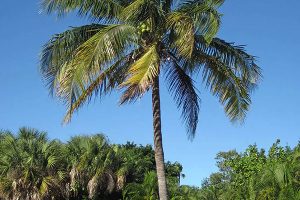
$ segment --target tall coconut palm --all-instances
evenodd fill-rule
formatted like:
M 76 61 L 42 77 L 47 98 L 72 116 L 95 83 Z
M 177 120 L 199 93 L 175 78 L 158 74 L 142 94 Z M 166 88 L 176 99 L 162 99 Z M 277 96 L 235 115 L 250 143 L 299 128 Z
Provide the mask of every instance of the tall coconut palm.
M 178 107 L 182 109 L 182 117 L 187 127 L 188 134 L 191 138 L 195 135 L 198 120 L 199 104 L 199 97 L 192 78 L 192 74 L 202 74 L 202 80 L 212 93 L 219 98 L 220 102 L 224 105 L 226 113 L 232 121 L 243 120 L 251 102 L 250 95 L 260 77 L 260 69 L 255 63 L 255 58 L 245 52 L 243 46 L 236 46 L 215 37 L 220 25 L 220 15 L 217 10 L 222 5 L 224 0 L 105 0 L 43 0 L 42 6 L 45 11 L 62 16 L 73 11 L 78 12 L 79 16 L 89 18 L 93 23 L 88 25 L 72 28 L 62 33 L 53 36 L 44 47 L 41 56 L 41 72 L 51 92 L 65 102 L 68 111 L 64 120 L 68 122 L 75 111 L 94 96 L 102 96 L 117 88 L 123 89 L 123 94 L 120 100 L 121 104 L 134 101 L 150 90 L 152 91 L 153 123 L 155 156 L 160 200 L 168 199 L 167 194 L 161 127 L 160 92 L 159 76 L 163 74 L 169 89 Z

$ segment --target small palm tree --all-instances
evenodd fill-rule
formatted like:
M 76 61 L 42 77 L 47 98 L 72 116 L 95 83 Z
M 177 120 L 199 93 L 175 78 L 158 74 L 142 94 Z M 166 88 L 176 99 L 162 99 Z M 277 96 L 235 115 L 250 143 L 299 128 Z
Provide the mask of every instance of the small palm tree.
M 64 188 L 66 175 L 65 170 L 66 165 L 62 158 L 62 145 L 56 141 L 48 141 L 44 132 L 38 132 L 37 130 L 25 128 L 21 128 L 17 136 L 15 136 L 9 132 L 5 132 L 0 134 L 2 138 L 0 145 L 0 172 L 1 176 L 0 183 L 0 198 L 11 199 L 21 199 L 32 200 L 49 199 L 53 198 L 58 199 L 62 199 L 66 197 L 66 191 Z
M 160 199 L 164 200 L 168 199 L 167 194 L 161 127 L 161 112 L 160 108 L 159 79 L 160 75 L 164 75 L 169 90 L 173 96 L 178 107 L 182 109 L 182 117 L 187 126 L 188 135 L 192 138 L 195 134 L 198 120 L 199 104 L 199 97 L 192 78 L 192 74 L 202 74 L 202 80 L 212 93 L 219 98 L 220 102 L 224 105 L 226 113 L 232 121 L 243 120 L 251 102 L 250 95 L 260 77 L 260 69 L 255 63 L 255 58 L 245 52 L 243 46 L 236 46 L 215 37 L 220 25 L 220 15 L 217 10 L 222 5 L 224 0 L 127 0 L 43 0 L 43 9 L 50 13 L 56 13 L 60 16 L 72 11 L 77 11 L 80 16 L 87 17 L 92 20 L 93 24 L 73 28 L 62 33 L 53 36 L 43 49 L 41 59 L 41 70 L 51 92 L 66 103 L 67 107 L 66 122 L 70 120 L 73 113 L 93 96 L 102 96 L 117 88 L 122 88 L 124 92 L 119 103 L 133 102 L 151 89 L 152 93 L 153 121 L 155 157 Z
M 67 146 L 67 153 L 69 161 L 70 167 L 70 187 L 72 194 L 72 196 L 82 198 L 86 193 L 91 200 L 102 194 L 102 195 L 106 192 L 111 193 L 116 187 L 116 171 L 117 171 L 116 167 L 118 164 L 115 158 L 114 152 L 110 147 L 106 139 L 102 134 L 98 134 L 90 137 L 88 136 L 81 136 L 73 137 Z

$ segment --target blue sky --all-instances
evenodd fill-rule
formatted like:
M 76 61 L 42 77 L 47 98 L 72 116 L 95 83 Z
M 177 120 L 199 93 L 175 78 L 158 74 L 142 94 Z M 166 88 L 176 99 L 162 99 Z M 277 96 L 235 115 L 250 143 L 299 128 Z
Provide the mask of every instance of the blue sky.
M 164 86 L 162 86 L 162 113 L 165 156 L 167 160 L 178 161 L 183 164 L 186 177 L 181 183 L 185 184 L 200 185 L 202 180 L 212 172 L 216 170 L 214 158 L 217 152 L 232 149 L 243 150 L 250 144 L 256 143 L 259 147 L 268 148 L 277 138 L 281 139 L 283 145 L 288 144 L 294 146 L 300 138 L 300 58 L 299 53 L 300 37 L 300 0 L 283 1 L 277 0 L 228 0 L 220 10 L 224 14 L 222 27 L 218 36 L 228 41 L 247 45 L 248 52 L 259 57 L 259 64 L 263 70 L 264 79 L 259 88 L 253 95 L 253 104 L 244 125 L 231 124 L 224 114 L 223 110 L 216 98 L 213 97 L 199 84 L 202 100 L 200 118 L 197 135 L 193 142 L 189 141 L 186 136 L 184 127 L 181 123 L 180 115 Z M 71 123 L 63 126 L 61 122 L 65 111 L 63 105 L 55 99 L 49 97 L 47 89 L 43 85 L 38 69 L 38 58 L 42 45 L 49 39 L 51 35 L 65 30 L 70 26 L 76 26 L 86 23 L 73 15 L 57 21 L 56 17 L 39 14 L 39 0 L 17 1 L 1 0 L 0 13 L 0 129 L 8 129 L 14 131 L 23 126 L 27 126 L 47 131 L 50 138 L 58 138 L 65 141 L 75 134 L 105 133 L 113 143 L 124 143 L 128 141 L 133 141 L 139 144 L 152 144 L 152 124 L 151 103 L 149 94 L 139 101 L 132 105 L 118 106 L 119 93 L 114 93 L 101 100 L 97 99 L 81 109 L 74 117 Z

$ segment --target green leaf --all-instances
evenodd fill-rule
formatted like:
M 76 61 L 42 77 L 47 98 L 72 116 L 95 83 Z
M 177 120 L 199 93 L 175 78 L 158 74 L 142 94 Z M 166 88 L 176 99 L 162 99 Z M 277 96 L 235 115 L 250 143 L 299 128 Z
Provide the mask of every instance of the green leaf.
M 169 68 L 166 74 L 166 79 L 168 83 L 168 90 L 173 96 L 178 108 L 182 108 L 182 115 L 183 120 L 186 124 L 188 134 L 190 138 L 194 138 L 196 130 L 198 121 L 199 107 L 199 102 L 200 100 L 197 94 L 195 86 L 193 81 L 190 76 L 187 75 L 177 62 L 176 60 L 173 60 L 173 64 L 170 64 Z
M 64 1 L 58 0 L 43 0 L 41 4 L 42 10 L 47 12 L 48 13 L 55 13 L 59 16 L 63 16 L 68 13 L 74 11 L 75 11 L 81 16 L 86 16 L 92 19 L 93 19 L 109 21 L 118 19 L 118 15 L 119 15 L 123 8 L 121 1 L 115 0 L 96 1 L 92 0 L 62 0 Z
M 127 87 L 121 98 L 121 104 L 125 103 L 126 102 L 135 100 L 138 97 L 145 93 L 151 86 L 153 82 L 154 78 L 156 78 L 159 74 L 159 67 L 160 62 L 159 57 L 157 50 L 157 46 L 153 45 L 136 61 L 132 64 L 128 71 L 128 78 L 119 86 L 123 87 Z

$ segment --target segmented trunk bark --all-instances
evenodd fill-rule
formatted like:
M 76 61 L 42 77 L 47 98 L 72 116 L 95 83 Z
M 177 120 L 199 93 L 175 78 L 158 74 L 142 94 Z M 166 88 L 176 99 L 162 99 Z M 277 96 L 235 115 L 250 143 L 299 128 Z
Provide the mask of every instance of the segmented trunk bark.
M 157 77 L 154 81 L 152 91 L 152 96 L 153 116 L 154 140 L 155 158 L 156 163 L 156 167 L 158 182 L 159 196 L 160 200 L 168 200 L 167 188 L 166 181 L 165 171 L 164 160 L 164 156 L 162 140 L 161 123 L 160 99 L 159 88 L 159 78 Z

